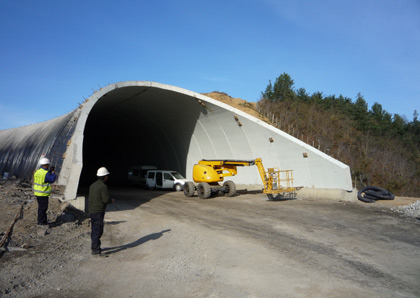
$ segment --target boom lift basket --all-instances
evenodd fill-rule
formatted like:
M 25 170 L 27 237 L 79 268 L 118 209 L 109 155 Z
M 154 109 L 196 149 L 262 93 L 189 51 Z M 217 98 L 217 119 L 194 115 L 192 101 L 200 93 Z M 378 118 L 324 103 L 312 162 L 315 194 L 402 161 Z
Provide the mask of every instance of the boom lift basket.
M 268 168 L 265 174 L 264 184 L 264 188 L 263 192 L 267 194 L 270 200 L 274 199 L 273 195 L 277 195 L 281 194 L 282 197 L 292 198 L 296 198 L 296 189 L 293 185 L 293 170 L 281 170 L 277 168 Z

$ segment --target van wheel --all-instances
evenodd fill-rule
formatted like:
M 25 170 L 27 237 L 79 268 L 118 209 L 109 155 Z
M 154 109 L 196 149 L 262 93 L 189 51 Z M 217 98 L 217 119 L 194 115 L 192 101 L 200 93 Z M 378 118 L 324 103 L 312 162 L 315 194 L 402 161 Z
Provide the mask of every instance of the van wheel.
M 195 187 L 193 183 L 191 182 L 186 182 L 184 186 L 184 192 L 185 196 L 190 197 L 192 197 L 194 195 Z
M 182 191 L 182 186 L 180 184 L 176 184 L 174 187 L 175 190 L 178 191 Z
M 200 199 L 206 199 L 210 197 L 211 193 L 211 188 L 209 184 L 205 182 L 202 182 L 198 184 L 197 189 L 197 193 Z

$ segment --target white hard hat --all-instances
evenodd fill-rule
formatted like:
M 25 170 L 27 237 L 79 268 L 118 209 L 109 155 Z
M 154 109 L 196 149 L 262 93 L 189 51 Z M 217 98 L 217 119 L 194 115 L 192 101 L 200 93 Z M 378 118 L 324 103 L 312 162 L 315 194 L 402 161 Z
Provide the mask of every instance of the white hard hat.
M 105 176 L 110 174 L 108 170 L 104 167 L 102 167 L 98 169 L 97 174 L 98 177 Z
M 41 158 L 39 162 L 41 166 L 42 165 L 45 165 L 50 164 L 50 160 L 47 158 Z

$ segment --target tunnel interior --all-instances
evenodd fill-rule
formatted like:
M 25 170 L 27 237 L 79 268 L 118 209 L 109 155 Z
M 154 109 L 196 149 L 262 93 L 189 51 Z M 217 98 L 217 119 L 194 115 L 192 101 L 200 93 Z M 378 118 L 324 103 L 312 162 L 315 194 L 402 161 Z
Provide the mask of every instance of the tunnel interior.
M 186 161 L 193 132 L 198 118 L 205 109 L 193 98 L 184 94 L 156 88 L 141 86 L 134 86 L 116 89 L 102 96 L 93 107 L 88 116 L 84 130 L 83 151 L 83 166 L 79 184 L 80 191 L 96 180 L 96 172 L 99 167 L 105 166 L 111 173 L 108 185 L 123 186 L 127 185 L 127 174 L 130 166 L 153 165 L 161 169 L 174 170 L 186 177 Z

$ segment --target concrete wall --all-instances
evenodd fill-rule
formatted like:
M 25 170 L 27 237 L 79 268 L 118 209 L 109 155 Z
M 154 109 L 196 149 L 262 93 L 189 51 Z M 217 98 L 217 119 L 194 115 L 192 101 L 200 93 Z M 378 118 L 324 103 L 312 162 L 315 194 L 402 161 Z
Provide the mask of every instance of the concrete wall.
M 63 200 L 74 200 L 82 191 L 81 185 L 89 185 L 95 178 L 96 169 L 101 166 L 106 166 L 110 171 L 114 181 L 124 181 L 128 165 L 154 164 L 163 169 L 176 170 L 191 180 L 193 165 L 202 159 L 248 159 L 262 158 L 265 167 L 276 167 L 293 170 L 294 185 L 312 189 L 353 191 L 349 167 L 276 128 L 239 110 L 213 99 L 194 92 L 176 87 L 152 82 L 130 81 L 112 84 L 96 92 L 78 109 L 69 114 L 37 126 L 33 129 L 21 128 L 6 132 L 0 130 L 0 144 L 8 137 L 8 144 L 17 142 L 9 140 L 11 136 L 23 135 L 18 143 L 24 147 L 30 144 L 24 141 L 28 136 L 37 132 L 50 131 L 53 137 L 39 142 L 31 143 L 32 148 L 25 148 L 25 152 L 33 150 L 37 159 L 40 151 L 49 154 L 61 154 L 63 158 L 57 183 L 64 186 Z M 238 175 L 230 179 L 240 184 L 262 184 L 256 167 L 247 167 L 238 169 Z M 12 146 L 7 147 L 0 145 L 0 152 L 25 164 L 25 156 L 15 156 Z M 66 142 L 65 153 L 55 145 L 59 139 Z M 53 150 L 41 150 L 47 142 Z

